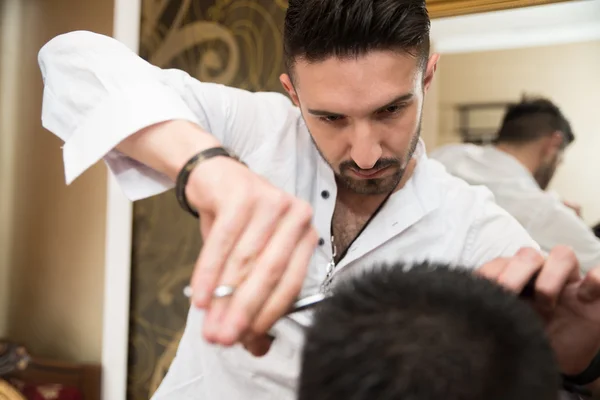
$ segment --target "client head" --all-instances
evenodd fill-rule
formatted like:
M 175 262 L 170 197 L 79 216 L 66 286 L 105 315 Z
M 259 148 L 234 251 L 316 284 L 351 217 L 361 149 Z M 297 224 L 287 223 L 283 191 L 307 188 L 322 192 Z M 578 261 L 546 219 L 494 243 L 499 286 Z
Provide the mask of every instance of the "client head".
M 365 273 L 339 285 L 332 298 L 324 302 L 316 309 L 314 323 L 307 333 L 299 385 L 299 400 L 494 400 L 498 399 L 556 400 L 559 389 L 559 372 L 539 318 L 527 304 L 491 282 L 475 276 L 471 272 L 434 265 L 420 265 L 405 271 L 402 265 L 392 265 Z

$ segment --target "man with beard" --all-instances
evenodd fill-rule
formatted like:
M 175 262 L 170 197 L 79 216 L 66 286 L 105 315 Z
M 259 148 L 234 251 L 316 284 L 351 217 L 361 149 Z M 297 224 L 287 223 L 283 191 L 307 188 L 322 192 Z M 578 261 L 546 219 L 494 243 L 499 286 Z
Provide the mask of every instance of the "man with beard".
M 45 127 L 65 141 L 63 149 L 67 182 L 103 158 L 131 200 L 151 196 L 174 186 L 181 207 L 200 219 L 199 226 L 205 241 L 191 280 L 193 303 L 177 355 L 154 399 L 293 399 L 299 370 L 302 335 L 290 318 L 282 318 L 297 297 L 327 291 L 340 280 L 385 261 L 414 262 L 427 259 L 468 266 L 512 291 L 519 292 L 537 273 L 535 305 L 549 314 L 547 325 L 562 372 L 573 375 L 586 371 L 600 348 L 600 268 L 580 278 L 574 253 L 562 246 L 553 250 L 546 260 L 537 252 L 538 246 L 516 220 L 495 204 L 488 189 L 471 187 L 428 159 L 419 135 L 424 96 L 432 81 L 439 56 L 429 53 L 429 19 L 424 0 L 289 0 L 283 35 L 285 71 L 280 80 L 289 97 L 276 93 L 256 93 L 196 80 L 182 71 L 157 69 L 115 40 L 88 32 L 74 32 L 54 38 L 40 52 L 39 59 L 45 85 L 42 121 Z M 310 315 L 300 313 L 291 317 L 308 323 Z M 274 342 L 265 334 L 273 327 Z
M 559 108 L 548 99 L 540 98 L 524 98 L 521 102 L 509 107 L 504 117 L 493 146 L 479 146 L 467 144 L 446 146 L 432 153 L 431 157 L 443 163 L 451 174 L 457 176 L 474 185 L 485 185 L 494 193 L 497 203 L 515 217 L 545 251 L 549 251 L 558 244 L 565 244 L 572 247 L 584 272 L 600 264 L 600 242 L 593 232 L 579 217 L 573 207 L 561 201 L 557 195 L 546 190 L 563 156 L 564 150 L 575 140 L 570 125 Z

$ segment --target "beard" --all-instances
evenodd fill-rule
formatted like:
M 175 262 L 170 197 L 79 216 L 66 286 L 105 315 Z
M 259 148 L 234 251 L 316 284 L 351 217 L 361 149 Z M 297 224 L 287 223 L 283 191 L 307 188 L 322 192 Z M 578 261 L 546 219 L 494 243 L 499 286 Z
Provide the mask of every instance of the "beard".
M 547 163 L 542 165 L 537 169 L 533 175 L 540 188 L 543 190 L 547 189 L 555 173 L 557 167 L 558 161 L 558 156 L 556 158 Z
M 394 170 L 393 174 L 381 178 L 365 179 L 359 179 L 355 178 L 350 175 L 350 170 L 360 171 L 362 170 L 353 160 L 344 161 L 339 165 L 338 172 L 322 153 L 313 138 L 312 140 L 321 156 L 330 166 L 334 172 L 337 183 L 344 188 L 357 194 L 366 195 L 378 195 L 390 193 L 396 188 L 404 176 L 408 164 L 412 158 L 417 147 L 419 141 L 421 129 L 421 121 L 419 124 L 410 142 L 409 148 L 403 157 L 391 158 L 380 158 L 371 169 L 376 169 L 389 168 Z
M 355 162 L 350 160 L 341 163 L 339 167 L 339 173 L 335 174 L 336 179 L 339 184 L 345 188 L 357 194 L 368 195 L 378 195 L 390 193 L 396 188 L 404 176 L 408 162 L 412 159 L 420 138 L 420 124 L 417 130 L 411 139 L 410 145 L 408 150 L 404 157 L 394 158 L 380 158 L 371 169 L 390 168 L 394 170 L 393 174 L 382 178 L 366 179 L 357 179 L 349 176 L 349 171 L 351 170 L 362 171 Z

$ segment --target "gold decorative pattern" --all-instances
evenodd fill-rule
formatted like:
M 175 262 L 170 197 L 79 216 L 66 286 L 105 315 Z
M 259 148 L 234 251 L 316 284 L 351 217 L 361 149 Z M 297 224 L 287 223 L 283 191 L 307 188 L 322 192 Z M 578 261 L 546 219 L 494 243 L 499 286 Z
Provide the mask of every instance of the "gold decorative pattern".
M 215 82 L 250 90 L 282 91 L 277 77 L 283 71 L 282 52 L 282 27 L 287 0 L 142 0 L 141 44 L 140 55 L 161 68 L 180 68 L 202 81 Z M 173 192 L 169 192 L 134 203 L 128 396 L 128 400 L 147 400 L 159 385 L 173 359 L 185 325 L 189 303 L 182 293 L 184 286 L 188 283 L 201 246 L 198 221 L 180 209 Z M 548 0 L 525 1 L 507 0 L 478 1 L 472 0 L 430 0 L 428 3 L 432 17 L 438 17 L 552 2 Z
M 278 78 L 283 69 L 281 35 L 283 19 L 287 3 L 283 0 L 143 0 L 142 6 L 141 42 L 140 55 L 152 63 L 163 68 L 179 68 L 202 81 L 219 83 L 251 90 L 281 90 Z M 174 357 L 185 325 L 189 303 L 182 293 L 191 276 L 201 245 L 198 220 L 180 209 L 172 190 L 161 195 L 134 203 L 130 333 L 128 387 L 128 400 L 147 400 L 160 384 Z

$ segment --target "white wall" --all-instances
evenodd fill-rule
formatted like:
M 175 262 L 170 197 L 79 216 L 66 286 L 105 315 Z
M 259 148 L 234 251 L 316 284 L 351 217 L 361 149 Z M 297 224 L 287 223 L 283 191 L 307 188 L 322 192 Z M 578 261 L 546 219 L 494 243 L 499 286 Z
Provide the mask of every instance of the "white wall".
M 33 355 L 76 361 L 99 362 L 101 357 L 104 284 L 104 257 L 106 202 L 106 168 L 100 163 L 71 186 L 65 185 L 62 161 L 61 141 L 41 127 L 42 80 L 37 62 L 37 53 L 46 42 L 58 34 L 77 29 L 86 29 L 111 35 L 113 23 L 113 0 L 3 0 L 2 5 L 2 44 L 0 56 L 0 148 L 0 335 L 25 344 Z

